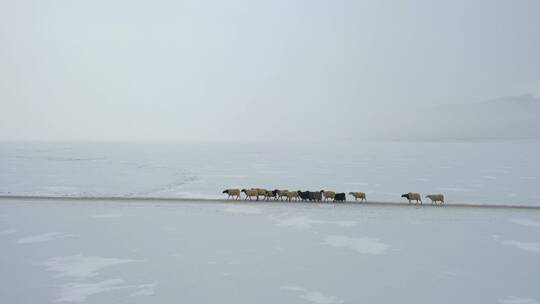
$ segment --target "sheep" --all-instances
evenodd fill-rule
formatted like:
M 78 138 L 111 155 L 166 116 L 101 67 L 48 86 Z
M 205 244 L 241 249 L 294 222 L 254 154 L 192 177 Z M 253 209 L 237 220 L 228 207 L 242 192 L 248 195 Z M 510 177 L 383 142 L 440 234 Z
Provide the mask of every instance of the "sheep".
M 432 201 L 432 204 L 439 202 L 441 202 L 441 204 L 444 204 L 444 195 L 442 194 L 432 194 L 424 196 Z
M 282 190 L 276 189 L 273 191 L 277 192 L 277 199 L 283 200 L 281 199 L 286 198 L 287 198 L 287 196 L 288 190 Z
M 221 193 L 228 194 L 228 198 L 226 199 L 230 199 L 231 197 L 235 198 L 236 196 L 236 199 L 240 199 L 240 189 L 226 189 Z
M 257 201 L 259 198 L 259 196 L 262 196 L 262 198 L 265 198 L 267 193 L 267 190 L 262 188 L 250 188 L 250 190 L 253 190 L 257 192 Z
M 352 195 L 355 199 L 355 201 L 359 199 L 362 201 L 363 201 L 367 202 L 366 195 L 364 192 L 349 192 L 349 195 Z
M 334 202 L 337 201 L 346 201 L 346 194 L 344 193 L 336 193 L 334 196 Z
M 276 199 L 278 191 L 279 190 L 271 190 L 273 191 L 267 190 L 265 195 L 265 199 L 268 200 L 270 200 L 270 198 L 274 198 Z
M 309 193 L 309 200 L 312 201 L 321 201 L 322 199 L 322 192 L 318 192 L 308 191 Z
M 299 190 L 297 191 L 298 195 L 302 201 L 305 201 L 310 199 L 310 192 L 308 191 L 301 191 Z
M 287 191 L 286 196 L 287 196 L 287 200 L 290 201 L 294 198 L 296 201 L 299 197 L 299 192 L 301 191 L 294 192 L 296 191 Z
M 400 196 L 408 199 L 409 203 L 410 205 L 412 200 L 416 201 L 416 204 L 420 203 L 421 204 L 422 204 L 421 195 L 418 193 L 409 192 Z
M 321 190 L 322 195 L 324 196 L 324 200 L 326 201 L 330 199 L 335 199 L 335 197 L 336 193 L 332 191 L 327 191 Z
M 256 197 L 256 200 L 259 200 L 259 191 L 254 189 L 242 189 L 241 192 L 245 193 L 246 197 L 245 198 L 246 201 L 249 198 L 251 201 L 252 197 Z

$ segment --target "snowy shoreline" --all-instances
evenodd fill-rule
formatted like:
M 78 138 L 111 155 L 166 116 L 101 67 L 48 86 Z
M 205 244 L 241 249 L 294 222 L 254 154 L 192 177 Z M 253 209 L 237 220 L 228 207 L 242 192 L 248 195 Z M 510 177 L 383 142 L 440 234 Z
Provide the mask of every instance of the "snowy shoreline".
M 195 198 L 173 197 L 139 197 L 117 196 L 89 196 L 85 197 L 77 196 L 36 196 L 14 195 L 0 195 L 0 201 L 24 201 L 24 203 L 42 201 L 61 201 L 68 202 L 81 201 L 94 202 L 98 201 L 125 202 L 152 202 L 185 203 L 237 203 L 253 205 L 267 204 L 298 205 L 302 204 L 309 205 L 337 205 L 360 206 L 368 206 L 366 205 L 376 206 L 427 207 L 442 208 L 466 208 L 499 209 L 517 209 L 540 210 L 540 206 L 530 205 L 509 205 L 497 204 L 453 203 L 441 205 L 432 204 L 427 202 L 421 205 L 409 204 L 406 202 L 374 201 L 370 201 L 366 203 L 362 203 L 352 200 L 337 203 L 331 202 L 293 202 L 274 200 L 265 201 L 263 200 L 234 200 L 211 198 Z

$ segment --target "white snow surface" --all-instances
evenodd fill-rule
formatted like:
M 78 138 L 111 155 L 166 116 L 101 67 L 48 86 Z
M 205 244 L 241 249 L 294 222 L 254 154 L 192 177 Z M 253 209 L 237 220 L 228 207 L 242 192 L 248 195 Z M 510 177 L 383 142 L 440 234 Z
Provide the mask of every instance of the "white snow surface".
M 59 232 L 46 232 L 48 233 L 44 233 L 30 236 L 22 238 L 17 241 L 17 243 L 22 244 L 28 244 L 46 242 L 53 241 L 57 239 L 65 238 L 73 236 L 73 235 L 68 234 Z
M 540 302 L 537 300 L 532 298 L 518 297 L 514 296 L 510 296 L 510 297 L 500 300 L 499 302 L 503 304 L 540 304 Z
M 334 296 L 329 296 L 325 295 L 318 291 L 311 291 L 301 287 L 289 286 L 285 286 L 281 289 L 300 293 L 300 298 L 312 303 L 321 304 L 334 304 L 343 303 L 343 300 L 339 300 Z
M 381 242 L 377 239 L 370 238 L 366 237 L 356 238 L 346 236 L 336 235 L 328 235 L 322 244 L 337 247 L 343 247 L 352 249 L 359 253 L 370 254 L 378 255 L 385 254 L 390 245 Z
M 103 197 L 117 196 L 134 197 L 225 198 L 221 191 L 226 188 L 259 188 L 301 190 L 331 190 L 339 192 L 361 191 L 366 192 L 370 201 L 404 201 L 399 195 L 410 191 L 424 194 L 443 192 L 447 203 L 502 204 L 540 206 L 538 183 L 540 176 L 540 141 L 514 141 L 510 142 L 461 142 L 431 143 L 363 142 L 296 144 L 287 145 L 255 143 L 246 144 L 230 143 L 179 143 L 175 144 L 143 143 L 138 144 L 72 143 L 0 143 L 0 195 Z
M 46 270 L 56 272 L 58 277 L 74 277 L 78 279 L 81 279 L 98 275 L 98 271 L 103 268 L 109 267 L 114 265 L 134 262 L 134 260 L 128 259 L 104 258 L 105 257 L 90 256 L 74 255 L 72 256 L 64 256 L 51 258 L 45 262 Z
M 540 228 L 540 221 L 536 220 L 532 220 L 527 218 L 510 218 L 509 221 L 516 224 L 525 226 L 532 227 Z
M 301 203 L 233 202 L 229 203 L 136 201 L 91 201 L 83 202 L 27 200 L 23 202 L 0 199 L 1 231 L 14 231 L 0 236 L 0 293 L 3 303 L 88 303 L 111 304 L 134 303 L 263 303 L 304 303 L 327 304 L 350 303 L 476 303 L 537 304 L 540 297 L 540 235 L 535 224 L 540 221 L 540 210 L 423 206 L 345 205 Z M 45 231 L 56 231 L 77 237 L 55 237 Z M 21 236 L 27 239 L 26 245 L 20 245 Z

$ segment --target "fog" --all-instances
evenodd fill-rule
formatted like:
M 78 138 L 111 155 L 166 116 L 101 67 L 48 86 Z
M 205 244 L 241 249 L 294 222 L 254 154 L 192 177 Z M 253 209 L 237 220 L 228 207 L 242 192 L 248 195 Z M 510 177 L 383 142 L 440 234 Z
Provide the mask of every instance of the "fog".
M 503 138 L 538 137 L 539 126 L 531 113 L 539 113 L 540 77 L 540 2 L 534 1 L 166 1 L 0 1 L 0 140 L 89 141 L 274 141 L 374 139 L 435 139 L 440 135 L 459 139 L 484 126 L 473 138 L 498 137 L 486 133 L 482 115 L 472 117 L 475 122 L 450 132 L 423 132 L 438 122 L 433 116 L 445 117 L 444 130 L 460 122 L 469 105 L 479 113 L 485 112 L 481 105 L 498 108 L 497 100 L 520 101 L 526 106 L 516 114 L 513 106 L 491 111 L 513 117 L 515 130 Z M 458 111 L 445 112 L 449 105 L 458 104 Z

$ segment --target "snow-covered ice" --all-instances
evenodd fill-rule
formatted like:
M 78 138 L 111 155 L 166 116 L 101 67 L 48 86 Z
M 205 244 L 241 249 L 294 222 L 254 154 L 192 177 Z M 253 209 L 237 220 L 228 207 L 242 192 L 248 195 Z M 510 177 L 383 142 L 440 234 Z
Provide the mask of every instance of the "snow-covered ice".
M 61 286 L 60 295 L 56 302 L 71 302 L 76 303 L 85 302 L 87 298 L 93 295 L 105 292 L 122 288 L 123 280 L 119 279 L 112 279 L 94 283 L 68 283 Z
M 70 237 L 74 236 L 73 235 L 59 232 L 46 232 L 48 233 L 44 233 L 30 236 L 22 238 L 18 240 L 17 241 L 18 244 L 28 244 L 45 242 L 52 241 L 58 239 Z
M 525 242 L 513 240 L 501 240 L 499 236 L 495 234 L 494 239 L 504 245 L 511 246 L 523 250 L 538 253 L 540 253 L 540 242 Z
M 354 221 L 333 221 L 313 219 L 306 215 L 301 215 L 303 216 L 298 216 L 287 218 L 280 217 L 276 219 L 279 226 L 288 227 L 294 227 L 302 229 L 307 229 L 311 228 L 315 225 L 324 224 L 331 224 L 340 226 L 344 227 L 353 226 L 358 223 Z
M 381 242 L 377 239 L 370 238 L 366 237 L 356 238 L 346 236 L 336 235 L 328 235 L 322 244 L 337 247 L 343 247 L 352 249 L 360 253 L 377 255 L 386 254 L 387 250 L 390 246 L 390 245 Z
M 306 301 L 318 304 L 334 304 L 343 303 L 343 301 L 334 296 L 329 296 L 325 295 L 318 291 L 311 291 L 301 287 L 291 286 L 283 286 L 281 289 L 299 293 L 300 297 Z
M 540 228 L 540 221 L 526 218 L 512 218 L 508 220 L 510 221 L 509 222 L 524 226 Z
M 234 213 L 253 214 L 258 214 L 262 213 L 261 209 L 253 206 L 239 205 L 230 205 L 232 206 L 227 206 L 225 209 L 226 212 Z
M 207 143 L 150 144 L 18 143 L 0 143 L 0 195 L 72 196 L 85 197 L 115 196 L 136 197 L 225 198 L 221 191 L 226 188 L 261 188 L 299 190 L 333 190 L 339 192 L 362 191 L 368 193 L 368 201 L 402 201 L 399 194 L 411 191 L 423 193 L 443 192 L 448 203 L 505 204 L 540 206 L 538 179 L 540 172 L 540 142 L 536 141 L 510 142 L 400 143 L 376 142 L 321 144 L 296 144 L 292 145 Z
M 0 235 L 6 235 L 13 234 L 17 232 L 17 230 L 13 229 L 8 229 L 0 231 Z
M 64 256 L 51 258 L 44 263 L 47 271 L 57 272 L 57 277 L 74 277 L 78 279 L 81 279 L 98 275 L 98 270 L 108 267 L 119 264 L 135 262 L 135 260 L 129 259 L 108 258 L 95 256 L 72 255 L 74 256 Z
M 121 214 L 113 213 L 109 213 L 107 214 L 100 214 L 94 215 L 91 217 L 96 218 L 104 219 L 113 218 L 119 218 L 123 216 Z
M 536 223 L 540 222 L 540 211 L 534 210 L 424 206 L 348 205 L 298 203 L 236 202 L 221 203 L 138 201 L 89 201 L 83 202 L 27 200 L 23 203 L 2 199 L 0 213 L 5 215 L 1 229 L 17 231 L 0 237 L 0 294 L 4 303 L 88 303 L 111 304 L 134 303 L 316 303 L 508 303 L 535 303 L 540 297 L 540 238 Z M 56 231 L 77 237 L 59 238 L 44 242 L 33 242 L 23 246 L 16 241 L 24 237 L 45 238 L 37 231 Z M 98 217 L 94 215 L 123 215 Z
M 540 304 L 540 303 L 538 300 L 531 298 L 522 297 L 510 296 L 510 297 L 500 300 L 499 303 L 504 304 Z

